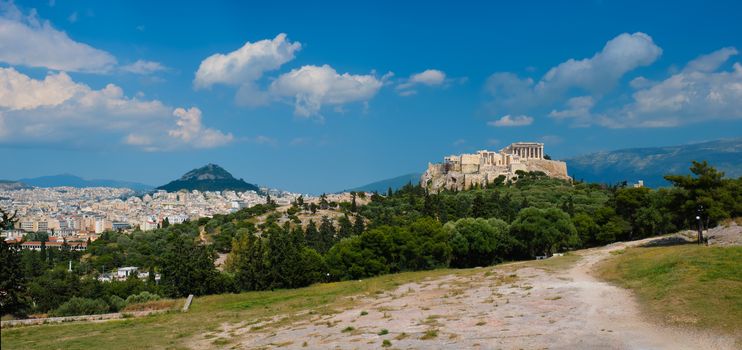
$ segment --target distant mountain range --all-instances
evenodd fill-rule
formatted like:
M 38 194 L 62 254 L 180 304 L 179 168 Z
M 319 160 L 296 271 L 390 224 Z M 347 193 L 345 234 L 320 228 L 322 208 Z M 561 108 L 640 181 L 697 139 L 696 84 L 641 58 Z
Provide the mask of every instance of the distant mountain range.
M 218 165 L 214 164 L 208 164 L 200 168 L 189 171 L 179 179 L 156 188 L 160 190 L 165 190 L 169 192 L 175 192 L 180 190 L 219 191 L 229 190 L 238 191 L 246 191 L 251 190 L 261 192 L 258 186 L 246 182 L 242 179 L 236 179 L 227 171 Z
M 341 192 L 345 192 L 355 191 L 360 192 L 371 192 L 386 193 L 390 186 L 394 191 L 406 185 L 411 182 L 414 185 L 419 184 L 421 173 L 411 173 L 391 178 L 382 180 L 347 190 Z
M 688 174 L 692 160 L 701 161 L 705 160 L 718 169 L 725 172 L 726 176 L 734 178 L 742 176 L 742 138 L 735 138 L 700 143 L 663 147 L 637 148 L 593 153 L 566 159 L 569 175 L 578 180 L 612 184 L 624 181 L 632 183 L 642 179 L 647 187 L 659 187 L 668 185 L 663 176 L 667 174 Z
M 28 178 L 20 179 L 17 181 L 27 185 L 37 187 L 58 187 L 65 186 L 81 188 L 90 187 L 107 187 L 128 188 L 137 191 L 146 191 L 152 189 L 153 186 L 134 182 L 103 179 L 95 179 L 89 180 L 76 176 L 68 174 L 59 174 L 61 175 L 44 176 L 33 178 Z

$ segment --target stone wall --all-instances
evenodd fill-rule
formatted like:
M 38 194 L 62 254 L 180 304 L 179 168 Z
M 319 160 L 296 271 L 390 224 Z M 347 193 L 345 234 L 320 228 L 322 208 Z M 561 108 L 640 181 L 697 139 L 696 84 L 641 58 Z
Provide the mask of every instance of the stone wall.
M 517 177 L 516 171 L 524 171 L 528 172 L 539 171 L 550 177 L 566 180 L 571 180 L 567 172 L 566 162 L 544 159 L 539 156 L 543 151 L 542 144 L 532 144 L 540 147 L 530 147 L 531 143 L 515 143 L 505 148 L 496 154 L 504 160 L 509 160 L 509 164 L 494 165 L 491 158 L 496 158 L 488 151 L 481 151 L 477 154 L 452 155 L 444 159 L 444 164 L 436 163 L 429 163 L 427 171 L 421 176 L 421 185 L 432 191 L 437 192 L 443 189 L 462 190 L 477 186 L 482 186 L 493 183 L 499 176 L 503 176 L 508 180 Z M 506 153 L 513 149 L 521 154 L 524 149 L 528 151 L 527 155 L 522 157 L 517 154 Z M 523 148 L 523 144 L 529 147 Z

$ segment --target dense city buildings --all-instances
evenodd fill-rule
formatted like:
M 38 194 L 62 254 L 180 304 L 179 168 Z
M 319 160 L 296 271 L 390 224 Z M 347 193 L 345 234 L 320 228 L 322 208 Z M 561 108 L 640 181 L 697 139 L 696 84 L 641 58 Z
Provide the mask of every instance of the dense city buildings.
M 19 239 L 29 232 L 45 232 L 54 237 L 60 237 L 67 241 L 94 239 L 101 233 L 108 230 L 151 230 L 162 226 L 165 221 L 172 225 L 204 217 L 211 217 L 216 214 L 225 214 L 266 202 L 268 196 L 252 191 L 239 192 L 231 191 L 187 191 L 171 192 L 161 191 L 140 195 L 128 189 L 122 188 L 96 187 L 92 188 L 54 187 L 11 190 L 0 190 L 0 207 L 16 212 L 18 220 L 13 230 L 7 230 L 2 233 L 4 239 Z M 272 201 L 279 205 L 289 205 L 299 194 L 267 189 L 263 191 L 269 193 Z

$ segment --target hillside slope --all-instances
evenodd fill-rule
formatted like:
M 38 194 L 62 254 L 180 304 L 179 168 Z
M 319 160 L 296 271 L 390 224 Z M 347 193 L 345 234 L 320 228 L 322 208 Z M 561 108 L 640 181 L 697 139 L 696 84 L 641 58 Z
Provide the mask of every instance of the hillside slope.
M 378 181 L 342 191 L 340 192 L 349 192 L 353 191 L 360 192 L 371 192 L 386 193 L 390 187 L 395 191 L 411 182 L 415 186 L 420 182 L 421 173 L 412 173 Z
M 693 144 L 663 147 L 641 148 L 626 149 L 593 153 L 571 158 L 566 160 L 569 173 L 574 179 L 591 182 L 614 183 L 625 181 L 632 183 L 643 180 L 646 186 L 657 187 L 669 185 L 662 177 L 666 174 L 688 174 L 690 164 L 692 160 L 700 161 L 705 160 L 718 169 L 725 172 L 727 177 L 734 178 L 742 176 L 742 138 L 737 138 Z
M 438 270 L 402 273 L 352 281 L 316 284 L 307 288 L 196 297 L 188 313 L 175 312 L 121 321 L 79 323 L 2 329 L 2 347 L 35 349 L 58 348 L 92 349 L 169 348 L 217 349 L 222 348 L 350 348 L 377 349 L 381 347 L 433 349 L 495 347 L 512 348 L 731 349 L 735 346 L 733 336 L 714 332 L 718 324 L 711 324 L 704 330 L 677 329 L 648 321 L 629 291 L 597 280 L 592 274 L 597 264 L 618 252 L 644 242 L 638 241 L 579 251 L 563 257 L 474 269 Z M 714 302 L 731 304 L 737 299 L 719 299 Z M 730 294 L 740 289 L 729 289 Z
M 165 190 L 169 192 L 176 192 L 180 190 L 219 191 L 231 190 L 236 191 L 253 191 L 260 192 L 259 187 L 253 184 L 248 183 L 241 179 L 236 179 L 227 171 L 218 165 L 214 164 L 208 164 L 203 167 L 191 170 L 178 179 L 157 188 L 160 190 Z

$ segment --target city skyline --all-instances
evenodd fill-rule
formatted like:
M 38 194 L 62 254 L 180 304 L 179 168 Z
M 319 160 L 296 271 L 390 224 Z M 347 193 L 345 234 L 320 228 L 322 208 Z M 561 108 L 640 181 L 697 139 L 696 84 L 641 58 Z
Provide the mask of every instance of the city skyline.
M 407 173 L 424 171 L 427 164 L 446 155 L 498 149 L 517 141 L 543 142 L 547 153 L 558 159 L 603 150 L 683 144 L 738 136 L 742 121 L 742 68 L 738 53 L 742 29 L 735 17 L 741 10 L 739 3 L 686 1 L 669 6 L 659 3 L 592 1 L 560 3 L 434 5 L 419 3 L 340 3 L 275 5 L 222 2 L 214 4 L 186 3 L 175 6 L 142 2 L 115 3 L 46 1 L 1 2 L 0 7 L 0 155 L 7 161 L 0 178 L 9 179 L 68 173 L 87 178 L 105 178 L 161 185 L 207 163 L 216 163 L 248 182 L 296 192 L 315 193 L 340 190 Z

